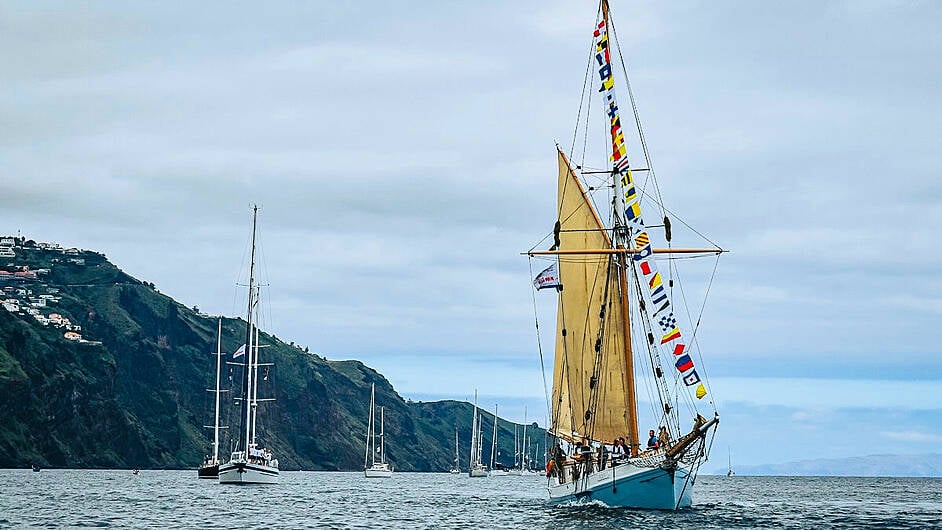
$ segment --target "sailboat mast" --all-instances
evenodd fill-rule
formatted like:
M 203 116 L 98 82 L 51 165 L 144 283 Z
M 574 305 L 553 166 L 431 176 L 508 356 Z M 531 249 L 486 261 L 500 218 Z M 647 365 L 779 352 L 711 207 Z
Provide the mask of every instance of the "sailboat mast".
M 526 461 L 527 445 L 526 441 L 527 425 L 527 409 L 525 405 L 525 415 L 523 429 L 521 444 L 521 472 L 526 468 Z
M 490 469 L 493 470 L 495 466 L 496 459 L 497 445 L 498 417 L 497 415 L 498 409 L 496 403 L 495 405 L 494 420 L 494 425 L 492 439 L 492 444 L 490 464 Z
M 475 390 L 474 399 L 473 417 L 472 426 L 471 439 L 470 456 L 469 454 L 470 462 L 469 467 L 473 468 L 478 461 L 476 457 L 477 455 L 477 449 L 476 449 L 478 441 L 477 439 L 478 425 L 477 402 L 477 390 Z
M 519 448 L 518 431 L 518 427 L 515 423 L 514 428 L 514 467 L 518 466 L 517 465 L 517 459 L 520 452 Z
M 218 322 L 217 343 L 217 350 L 216 354 L 217 358 L 216 369 L 215 398 L 214 432 L 213 451 L 213 462 L 218 463 L 219 437 L 220 396 L 220 391 L 221 351 L 221 331 L 222 319 L 220 318 Z
M 637 387 L 634 375 L 634 367 L 631 337 L 630 308 L 628 294 L 627 269 L 629 265 L 625 252 L 616 253 L 617 270 L 622 320 L 620 324 L 625 338 L 623 355 L 624 365 L 627 432 L 632 456 L 637 456 L 639 445 L 639 437 L 637 413 Z M 617 164 L 613 162 L 612 176 L 613 180 L 615 230 L 612 239 L 613 247 L 622 251 L 626 249 L 626 243 L 629 238 L 627 224 L 625 217 L 625 199 L 622 179 Z M 604 26 L 608 32 L 609 24 L 609 6 L 607 0 L 601 0 L 601 9 Z M 609 51 L 611 45 L 609 41 Z
M 252 358 L 252 395 L 250 404 L 252 417 L 251 420 L 251 433 L 250 444 L 256 445 L 257 428 L 256 430 L 257 423 L 258 395 L 258 381 L 259 351 L 259 329 L 257 325 L 254 328 L 254 354 Z
M 239 449 L 247 450 L 249 441 L 250 419 L 249 415 L 250 381 L 252 330 L 253 324 L 252 317 L 254 302 L 254 275 L 256 243 L 258 205 L 253 205 L 253 219 L 248 292 L 246 339 L 246 349 L 243 373 L 243 384 L 241 404 L 241 416 L 245 424 L 245 428 L 240 430 Z
M 366 445 L 364 461 L 364 468 L 366 469 L 370 463 L 370 457 L 374 452 L 373 448 L 375 444 L 373 433 L 374 431 L 374 410 L 375 388 L 375 382 L 371 386 L 371 394 L 369 406 L 368 421 L 368 426 L 366 440 Z
M 384 431 L 384 407 L 381 407 L 381 421 L 380 444 L 380 448 L 381 462 L 385 464 L 385 454 Z
M 630 309 L 628 295 L 628 286 L 626 275 L 628 264 L 625 255 L 618 255 L 618 265 L 617 269 L 620 294 L 620 302 L 622 310 L 622 325 L 624 336 L 624 354 L 627 423 L 629 443 L 632 456 L 637 456 L 639 448 L 639 436 L 637 412 L 637 389 L 634 374 L 634 366 L 631 340 Z

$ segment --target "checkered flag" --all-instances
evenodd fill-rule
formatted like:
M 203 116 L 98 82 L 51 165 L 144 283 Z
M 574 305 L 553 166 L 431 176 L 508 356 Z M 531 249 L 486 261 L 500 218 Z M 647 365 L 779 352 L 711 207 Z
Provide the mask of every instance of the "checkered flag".
M 675 328 L 677 324 L 676 318 L 674 317 L 673 313 L 669 313 L 669 314 L 661 317 L 658 322 L 664 332 L 666 332 Z

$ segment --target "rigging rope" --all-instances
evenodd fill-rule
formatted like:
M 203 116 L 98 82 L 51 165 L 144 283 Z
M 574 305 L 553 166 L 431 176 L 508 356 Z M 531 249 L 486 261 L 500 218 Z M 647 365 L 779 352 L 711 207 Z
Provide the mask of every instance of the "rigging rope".
M 544 357 L 541 344 L 541 337 L 539 325 L 538 311 L 536 301 L 536 291 L 531 282 L 531 296 L 533 304 L 537 340 L 540 362 L 541 372 L 544 390 L 544 395 L 547 408 L 547 417 L 551 416 L 552 412 L 546 375 Z M 532 258 L 528 260 L 530 276 L 528 277 L 533 278 Z

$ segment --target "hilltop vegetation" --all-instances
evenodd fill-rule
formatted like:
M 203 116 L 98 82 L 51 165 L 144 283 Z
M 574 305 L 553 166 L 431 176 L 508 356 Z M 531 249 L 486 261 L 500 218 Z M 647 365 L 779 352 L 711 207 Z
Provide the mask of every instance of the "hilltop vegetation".
M 209 449 L 212 394 L 206 391 L 214 382 L 217 319 L 184 306 L 118 269 L 99 253 L 58 248 L 20 239 L 12 249 L 16 256 L 0 258 L 0 285 L 8 302 L 0 315 L 0 467 L 23 467 L 32 463 L 53 467 L 184 468 L 197 466 Z M 274 396 L 276 401 L 267 403 L 258 423 L 263 443 L 274 450 L 284 469 L 356 470 L 362 468 L 370 384 L 376 383 L 377 403 L 386 407 L 389 460 L 400 470 L 443 471 L 451 466 L 454 456 L 454 429 L 459 428 L 463 466 L 467 465 L 472 405 L 453 401 L 418 403 L 404 401 L 382 375 L 357 361 L 329 361 L 262 332 L 263 357 L 275 365 L 259 388 L 259 396 Z M 222 351 L 233 352 L 244 342 L 245 322 L 237 318 L 222 318 Z M 500 420 L 501 459 L 506 466 L 512 464 L 514 424 Z M 238 409 L 231 398 L 239 390 L 237 374 L 230 394 L 224 394 L 223 417 L 233 434 L 238 425 Z M 484 429 L 484 458 L 489 461 L 492 415 L 487 414 Z M 68 321 L 71 329 L 64 332 L 61 322 Z M 231 443 L 224 438 L 223 455 Z M 224 369 L 224 389 L 230 386 Z M 534 438 L 542 441 L 542 430 Z

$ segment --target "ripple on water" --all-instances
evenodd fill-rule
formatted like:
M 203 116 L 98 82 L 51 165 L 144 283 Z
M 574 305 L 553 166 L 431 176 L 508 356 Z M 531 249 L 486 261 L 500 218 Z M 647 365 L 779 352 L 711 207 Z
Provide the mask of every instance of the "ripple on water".
M 510 529 L 598 529 L 615 528 L 708 530 L 742 528 L 849 529 L 888 528 L 906 530 L 937 527 L 942 505 L 942 479 L 921 479 L 760 477 L 702 477 L 698 480 L 694 507 L 676 512 L 644 511 L 594 505 L 550 506 L 545 501 L 545 482 L 540 476 L 469 478 L 465 475 L 395 473 L 392 479 L 367 479 L 360 473 L 284 472 L 278 486 L 225 486 L 196 478 L 195 471 L 146 471 L 135 477 L 125 470 L 45 470 L 38 474 L 29 470 L 0 470 L 0 528 L 99 527 L 128 528 L 232 528 L 237 520 L 239 528 L 318 527 L 358 529 L 377 528 Z

